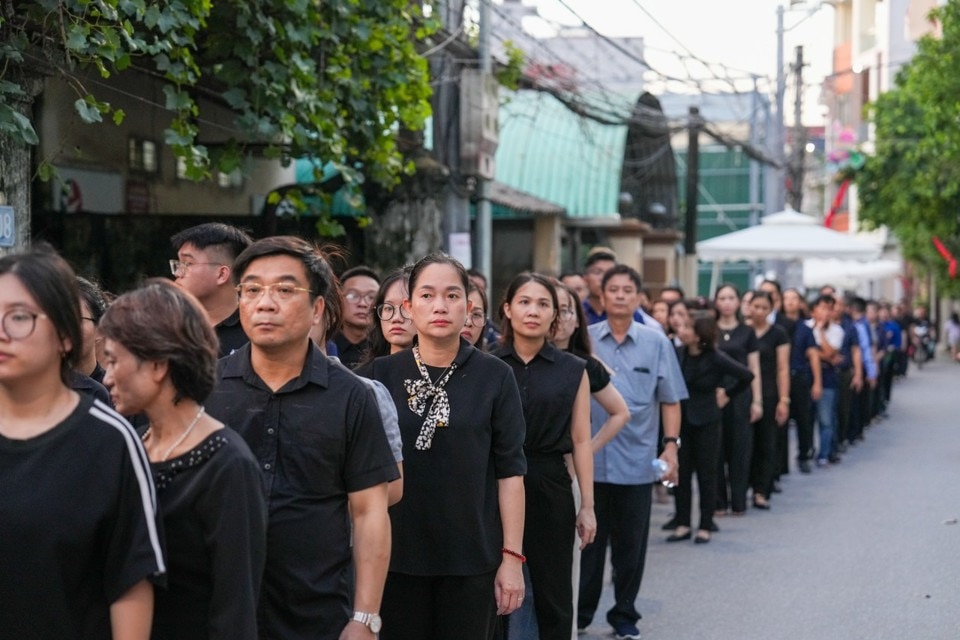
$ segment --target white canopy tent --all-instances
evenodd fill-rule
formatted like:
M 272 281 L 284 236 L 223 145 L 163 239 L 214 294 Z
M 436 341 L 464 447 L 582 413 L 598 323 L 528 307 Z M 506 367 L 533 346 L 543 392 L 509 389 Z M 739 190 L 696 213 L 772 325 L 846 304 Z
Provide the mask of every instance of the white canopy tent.
M 813 258 L 804 260 L 803 267 L 803 282 L 806 287 L 818 287 L 828 284 L 847 289 L 854 289 L 866 281 L 878 280 L 898 275 L 903 272 L 903 265 L 899 260 L 882 259 L 865 262 L 847 260 Z
M 759 225 L 706 240 L 696 243 L 698 259 L 714 262 L 711 283 L 711 293 L 718 285 L 721 263 L 733 261 L 751 261 L 770 260 L 799 261 L 809 258 L 826 258 L 869 261 L 878 258 L 882 248 L 866 243 L 848 234 L 834 231 L 823 226 L 814 218 L 788 208 L 784 211 L 764 216 Z

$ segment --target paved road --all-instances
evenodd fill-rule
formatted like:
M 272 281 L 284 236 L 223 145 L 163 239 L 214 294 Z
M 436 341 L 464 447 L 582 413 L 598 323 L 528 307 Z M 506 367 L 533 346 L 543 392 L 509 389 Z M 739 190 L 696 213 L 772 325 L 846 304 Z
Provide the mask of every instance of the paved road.
M 960 463 L 960 366 L 944 361 L 929 364 L 895 384 L 890 418 L 867 430 L 865 441 L 850 449 L 840 464 L 805 475 L 793 472 L 783 480 L 784 493 L 775 495 L 771 512 L 750 509 L 745 517 L 717 519 L 721 530 L 708 545 L 665 542 L 660 526 L 670 517 L 673 505 L 655 505 L 645 576 L 637 605 L 644 618 L 638 623 L 645 640 L 860 639 L 869 640 L 898 639 L 960 640 Z M 611 631 L 603 614 L 612 602 L 612 588 L 607 584 L 598 614 L 582 640 L 609 639 Z

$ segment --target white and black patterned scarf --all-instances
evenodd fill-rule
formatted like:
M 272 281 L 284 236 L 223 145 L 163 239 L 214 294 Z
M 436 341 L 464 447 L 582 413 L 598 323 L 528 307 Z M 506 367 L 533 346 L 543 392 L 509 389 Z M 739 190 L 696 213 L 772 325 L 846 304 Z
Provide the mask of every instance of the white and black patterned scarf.
M 418 346 L 413 346 L 413 355 L 422 378 L 416 380 L 404 379 L 404 385 L 409 397 L 407 402 L 410 410 L 422 417 L 427 410 L 425 419 L 415 444 L 416 450 L 430 450 L 433 437 L 437 428 L 448 427 L 450 419 L 450 406 L 448 397 L 444 387 L 457 368 L 458 362 L 453 362 L 440 376 L 436 382 L 432 381 L 426 368 L 421 359 Z

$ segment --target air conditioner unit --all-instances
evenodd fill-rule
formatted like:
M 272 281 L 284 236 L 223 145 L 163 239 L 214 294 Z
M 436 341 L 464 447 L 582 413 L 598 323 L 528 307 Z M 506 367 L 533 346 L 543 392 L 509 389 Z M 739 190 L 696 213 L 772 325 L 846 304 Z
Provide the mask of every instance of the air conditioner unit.
M 499 129 L 498 114 L 499 101 L 498 92 L 499 84 L 492 74 L 472 69 L 464 70 L 461 76 L 460 101 L 461 169 L 462 175 L 471 175 L 491 180 L 495 177 L 495 156 L 499 139 Z

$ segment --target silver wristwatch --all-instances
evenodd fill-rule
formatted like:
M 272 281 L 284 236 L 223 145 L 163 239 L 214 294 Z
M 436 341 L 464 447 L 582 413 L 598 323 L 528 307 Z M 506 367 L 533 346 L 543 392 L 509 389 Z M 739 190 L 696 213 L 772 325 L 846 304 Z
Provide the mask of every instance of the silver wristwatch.
M 378 613 L 370 613 L 355 611 L 351 619 L 360 623 L 367 627 L 372 633 L 377 634 L 379 633 L 382 627 L 382 620 Z

